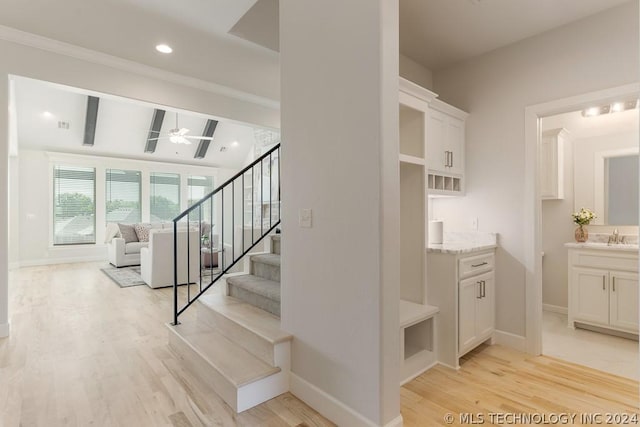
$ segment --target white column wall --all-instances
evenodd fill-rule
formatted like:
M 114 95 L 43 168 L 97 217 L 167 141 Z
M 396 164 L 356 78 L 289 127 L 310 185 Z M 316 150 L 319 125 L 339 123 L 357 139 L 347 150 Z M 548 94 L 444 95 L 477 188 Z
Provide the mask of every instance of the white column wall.
M 292 392 L 340 425 L 385 425 L 399 420 L 399 313 L 399 178 L 397 161 L 398 109 L 398 1 L 284 0 L 280 2 L 280 19 L 283 206 L 282 326 L 294 335 L 292 351 Z M 312 228 L 298 227 L 299 209 L 313 209 Z

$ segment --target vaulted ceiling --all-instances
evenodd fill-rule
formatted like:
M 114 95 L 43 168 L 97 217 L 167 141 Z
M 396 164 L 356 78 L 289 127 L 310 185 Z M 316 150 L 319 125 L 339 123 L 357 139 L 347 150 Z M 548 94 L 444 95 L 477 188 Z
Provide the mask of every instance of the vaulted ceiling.
M 18 145 L 20 149 L 32 149 L 179 163 L 237 169 L 245 165 L 254 146 L 266 131 L 243 124 L 195 113 L 156 106 L 118 97 L 89 92 L 35 80 L 16 77 L 14 83 Z M 204 135 L 208 121 L 218 121 L 205 157 L 201 159 L 194 158 L 201 139 L 194 139 L 191 144 L 174 144 L 166 136 L 172 128 L 189 128 L 189 135 L 198 136 Z M 156 108 L 165 112 L 160 129 L 162 138 L 158 140 L 154 152 L 145 152 Z M 85 129 L 90 117 L 88 112 L 89 99 L 97 100 L 95 127 L 93 145 L 85 145 Z

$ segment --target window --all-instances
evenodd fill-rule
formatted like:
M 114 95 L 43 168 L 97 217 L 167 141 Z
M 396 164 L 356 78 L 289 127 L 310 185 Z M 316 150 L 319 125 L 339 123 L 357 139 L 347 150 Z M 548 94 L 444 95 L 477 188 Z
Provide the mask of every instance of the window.
M 90 168 L 54 165 L 54 210 L 53 215 L 54 227 L 53 245 L 82 244 L 95 244 L 95 168 Z
M 189 195 L 188 206 L 191 206 L 199 201 L 214 190 L 212 176 L 188 176 L 188 189 Z M 202 204 L 202 221 L 211 222 L 212 204 L 212 200 L 210 199 Z M 189 216 L 191 220 L 198 220 L 199 211 L 197 210 Z
M 188 206 L 191 206 L 200 200 L 212 191 L 213 191 L 213 178 L 209 176 L 189 176 L 188 181 L 188 187 L 189 195 Z
M 141 171 L 136 171 L 113 169 L 106 169 L 106 222 L 125 223 L 136 223 L 141 222 Z
M 159 221 L 172 221 L 180 212 L 180 175 L 168 173 L 151 173 L 150 178 L 150 214 L 152 222 Z

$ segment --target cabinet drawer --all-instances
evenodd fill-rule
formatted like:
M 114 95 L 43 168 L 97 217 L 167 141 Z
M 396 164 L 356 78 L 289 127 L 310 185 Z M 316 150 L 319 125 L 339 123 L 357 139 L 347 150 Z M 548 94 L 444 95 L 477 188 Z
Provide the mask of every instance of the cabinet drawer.
M 573 255 L 572 263 L 577 266 L 583 266 L 593 268 L 597 268 L 637 272 L 638 270 L 638 259 L 636 255 L 632 253 L 626 254 L 607 255 L 604 251 L 575 251 Z
M 459 271 L 460 279 L 484 272 L 494 270 L 495 258 L 494 253 L 486 253 L 479 255 L 466 257 L 459 260 Z

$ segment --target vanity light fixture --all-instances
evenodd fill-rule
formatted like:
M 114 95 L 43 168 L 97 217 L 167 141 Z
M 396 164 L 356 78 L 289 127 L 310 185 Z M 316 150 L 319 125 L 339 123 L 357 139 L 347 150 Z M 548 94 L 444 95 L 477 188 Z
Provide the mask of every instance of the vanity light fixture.
M 157 44 L 155 48 L 158 52 L 166 54 L 169 54 L 173 52 L 173 50 L 169 45 L 165 44 Z
M 582 111 L 582 117 L 593 117 L 605 114 L 620 112 L 637 108 L 638 106 L 638 99 L 634 99 L 632 100 L 620 101 L 609 104 L 587 108 Z

